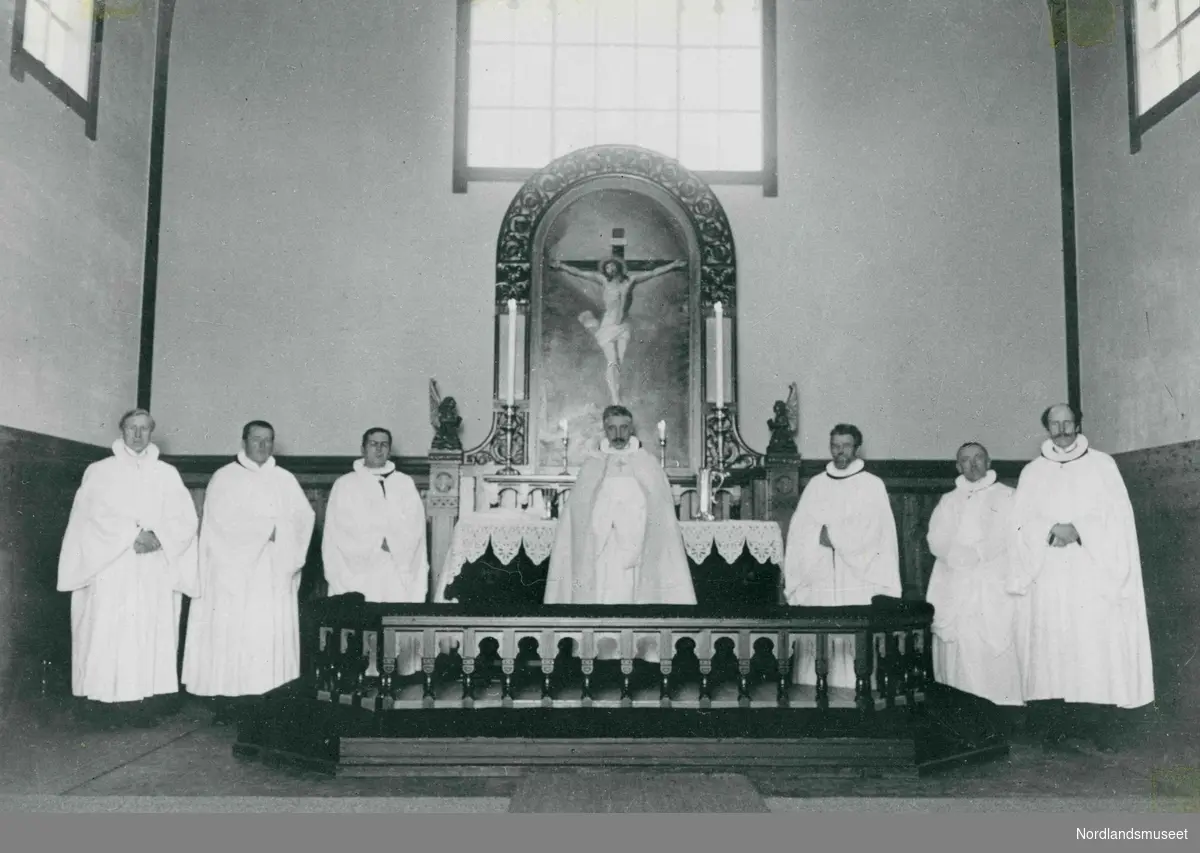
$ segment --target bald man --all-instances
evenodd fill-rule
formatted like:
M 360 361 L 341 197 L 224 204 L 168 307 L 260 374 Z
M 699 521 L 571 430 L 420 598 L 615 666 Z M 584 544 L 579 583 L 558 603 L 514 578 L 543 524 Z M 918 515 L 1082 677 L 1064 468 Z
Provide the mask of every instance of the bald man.
M 1068 403 L 1046 408 L 1041 420 L 1048 434 L 1038 457 L 1025 466 L 1019 480 L 1013 508 L 1016 533 L 1008 592 L 1017 596 L 1017 644 L 1024 697 L 1043 717 L 1046 747 L 1062 746 L 1073 733 L 1088 736 L 1099 750 L 1111 751 L 1117 716 L 1111 710 L 1140 708 L 1154 701 L 1151 653 L 1140 557 L 1132 507 L 1119 470 L 1112 457 L 1090 446 L 1082 430 L 1081 413 Z

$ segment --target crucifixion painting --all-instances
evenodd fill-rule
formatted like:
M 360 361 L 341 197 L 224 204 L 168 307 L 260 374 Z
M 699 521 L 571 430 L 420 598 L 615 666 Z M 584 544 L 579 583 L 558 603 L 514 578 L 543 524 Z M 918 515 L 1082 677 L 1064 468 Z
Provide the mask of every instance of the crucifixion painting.
M 554 259 L 549 264 L 550 269 L 566 273 L 569 281 L 577 282 L 585 292 L 585 296 L 602 306 L 602 317 L 598 319 L 593 311 L 588 310 L 578 314 L 578 320 L 592 336 L 606 358 L 606 380 L 612 405 L 621 404 L 620 381 L 621 368 L 631 336 L 629 309 L 635 286 L 687 266 L 687 260 L 678 260 L 641 272 L 629 273 L 624 260 L 615 256 L 600 262 L 599 271 L 585 269 Z

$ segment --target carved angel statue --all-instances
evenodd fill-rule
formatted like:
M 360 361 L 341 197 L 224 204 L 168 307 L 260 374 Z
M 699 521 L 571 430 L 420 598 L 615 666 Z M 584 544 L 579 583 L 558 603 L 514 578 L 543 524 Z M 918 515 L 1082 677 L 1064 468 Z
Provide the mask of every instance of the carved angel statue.
M 456 400 L 452 397 L 442 398 L 436 379 L 431 379 L 429 387 L 429 399 L 431 424 L 434 429 L 434 436 L 431 447 L 434 450 L 462 450 L 459 433 L 463 419 L 458 415 Z
M 799 451 L 795 439 L 799 424 L 799 396 L 797 384 L 793 382 L 789 386 L 789 393 L 786 402 L 778 399 L 774 405 L 774 417 L 767 422 L 771 435 L 767 451 L 768 455 L 798 455 Z

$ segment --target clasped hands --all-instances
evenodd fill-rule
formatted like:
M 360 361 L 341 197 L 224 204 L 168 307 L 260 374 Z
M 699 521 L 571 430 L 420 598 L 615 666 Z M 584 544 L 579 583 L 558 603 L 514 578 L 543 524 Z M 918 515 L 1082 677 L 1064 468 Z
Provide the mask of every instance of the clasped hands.
M 1047 542 L 1052 547 L 1065 547 L 1071 544 L 1076 543 L 1082 544 L 1081 539 L 1075 527 L 1069 523 L 1060 523 L 1053 526 L 1050 531 Z
M 162 549 L 161 543 L 153 531 L 141 530 L 137 536 L 133 545 L 133 549 L 136 554 L 145 554 L 154 552 Z

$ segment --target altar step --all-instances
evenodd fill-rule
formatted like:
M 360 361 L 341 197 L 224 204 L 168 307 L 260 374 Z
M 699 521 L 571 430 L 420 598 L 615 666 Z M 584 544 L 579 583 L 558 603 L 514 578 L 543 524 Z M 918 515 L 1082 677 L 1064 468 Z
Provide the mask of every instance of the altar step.
M 330 774 L 349 777 L 410 776 L 521 776 L 538 771 L 658 770 L 793 774 L 809 777 L 912 778 L 966 762 L 987 760 L 1007 754 L 1008 743 L 988 737 L 982 726 L 961 708 L 911 712 L 900 707 L 867 715 L 848 709 L 668 709 L 638 708 L 470 709 L 434 708 L 374 712 L 282 692 L 270 697 L 240 725 L 234 753 L 272 763 L 298 764 Z

